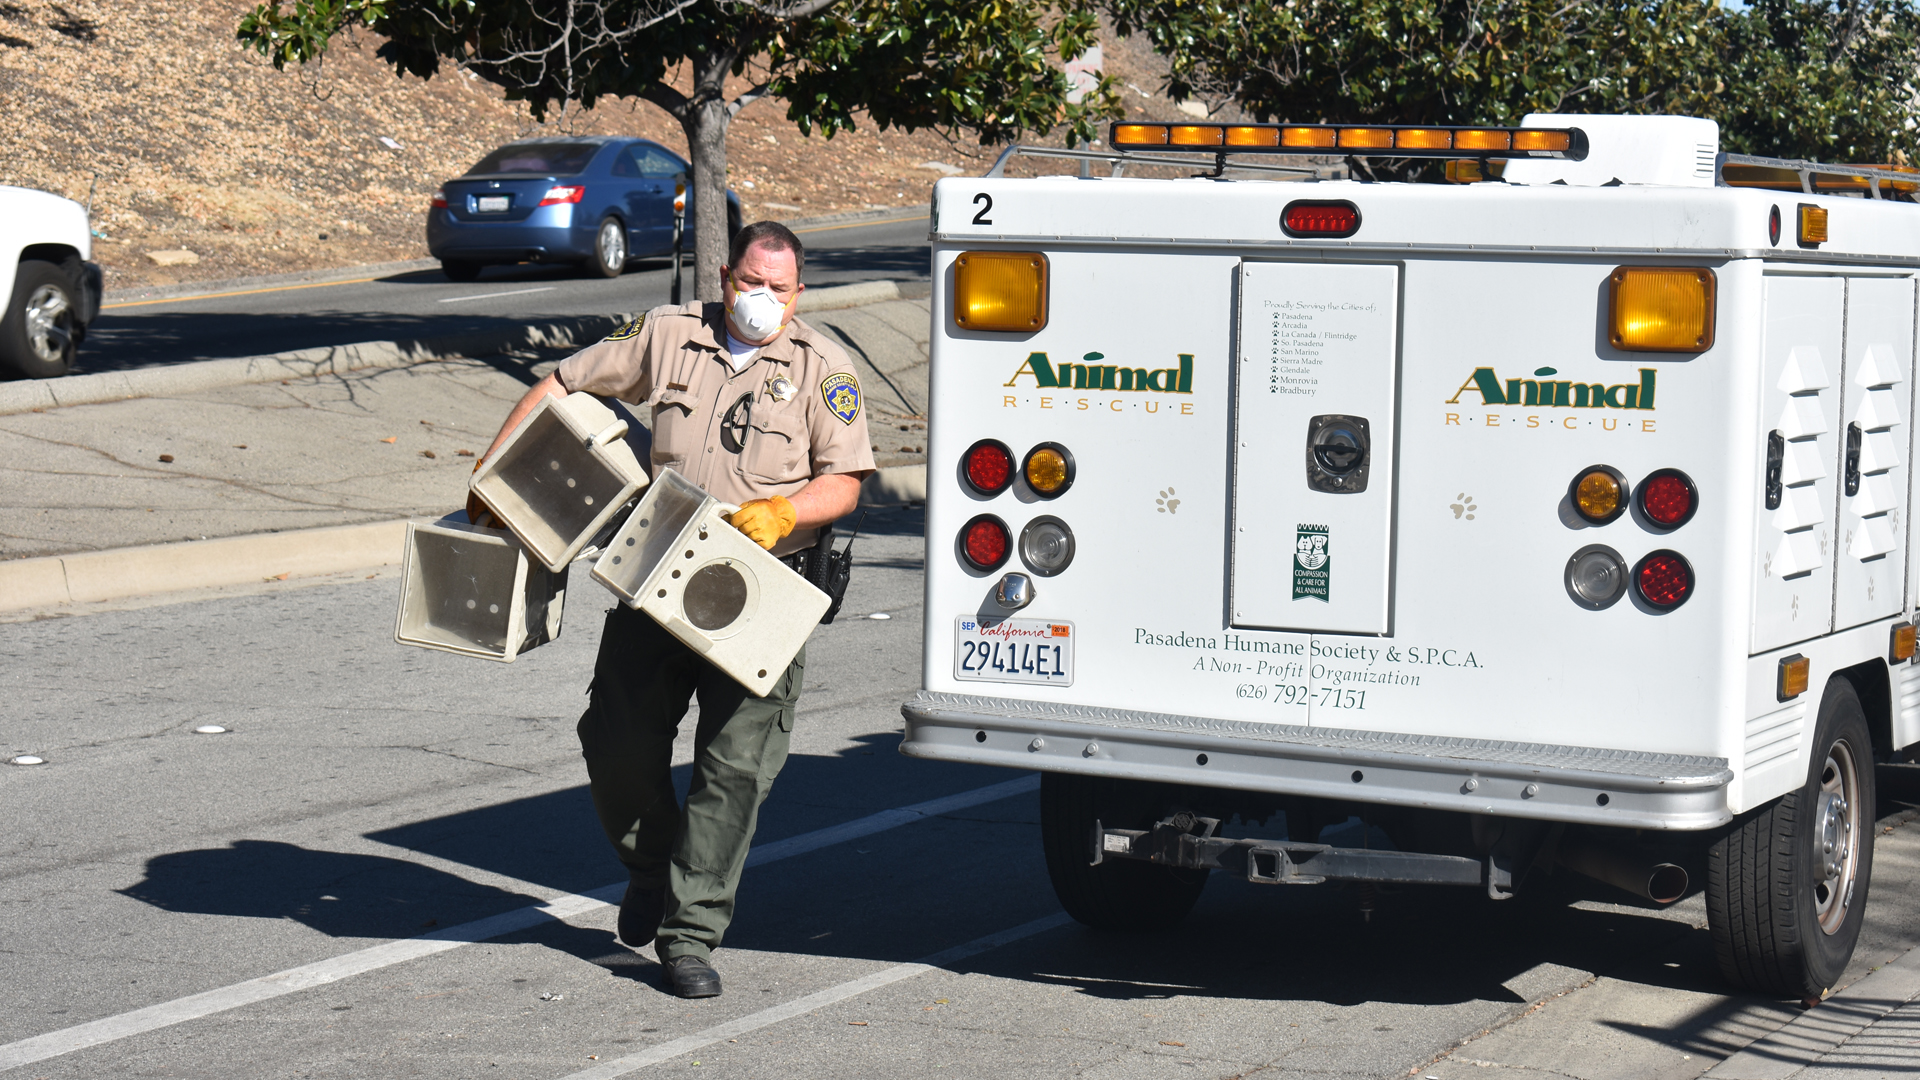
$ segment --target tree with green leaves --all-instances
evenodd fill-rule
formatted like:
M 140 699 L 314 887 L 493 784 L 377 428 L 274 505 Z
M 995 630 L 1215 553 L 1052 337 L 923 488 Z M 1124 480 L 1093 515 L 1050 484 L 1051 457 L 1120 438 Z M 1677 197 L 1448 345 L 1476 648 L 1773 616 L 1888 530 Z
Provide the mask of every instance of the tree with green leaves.
M 385 38 L 376 53 L 398 71 L 429 79 L 450 64 L 503 87 L 510 99 L 525 100 L 538 120 L 575 104 L 590 108 L 602 98 L 644 98 L 678 120 L 689 143 L 696 281 L 701 299 L 717 299 L 726 243 L 726 137 L 732 117 L 762 96 L 782 100 L 800 130 L 832 134 L 852 126 L 862 110 L 879 126 L 972 133 L 988 144 L 1066 126 L 1072 139 L 1090 139 L 1100 119 L 1120 114 L 1113 79 L 1073 104 L 1061 61 L 1092 46 L 1099 26 L 1089 0 L 265 0 L 239 23 L 238 38 L 279 67 L 318 61 L 338 37 L 359 27 Z M 727 97 L 727 81 L 750 76 L 750 88 Z M 683 68 L 692 76 L 690 91 L 675 85 Z
M 1305 122 L 1460 125 L 1517 123 L 1528 112 L 1654 113 L 1704 116 L 1719 121 L 1728 151 L 1858 162 L 1885 161 L 1896 148 L 1911 154 L 1920 50 L 1920 17 L 1910 0 L 1760 0 L 1741 11 L 1698 0 L 1295 0 L 1283 5 L 1220 0 L 1108 0 L 1121 32 L 1143 34 L 1171 63 L 1166 89 L 1177 100 L 1233 101 L 1259 119 Z M 1437 172 L 1430 162 L 1352 162 L 1358 172 L 1412 178 Z

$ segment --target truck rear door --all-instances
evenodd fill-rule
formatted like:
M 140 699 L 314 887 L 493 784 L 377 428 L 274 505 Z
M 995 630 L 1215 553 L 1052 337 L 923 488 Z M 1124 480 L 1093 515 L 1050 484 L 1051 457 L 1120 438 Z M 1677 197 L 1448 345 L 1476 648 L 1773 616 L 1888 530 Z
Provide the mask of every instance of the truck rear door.
M 1394 264 L 1249 262 L 1240 264 L 1231 533 L 1230 622 L 1236 628 L 1335 634 L 1386 635 L 1392 627 L 1400 267 Z

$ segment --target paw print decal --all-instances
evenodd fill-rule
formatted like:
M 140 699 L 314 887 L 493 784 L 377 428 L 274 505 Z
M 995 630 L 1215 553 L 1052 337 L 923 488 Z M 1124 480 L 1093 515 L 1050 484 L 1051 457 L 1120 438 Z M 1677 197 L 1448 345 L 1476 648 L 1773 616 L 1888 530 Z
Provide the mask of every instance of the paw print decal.
M 1157 512 L 1176 513 L 1181 500 L 1175 497 L 1175 489 L 1170 487 L 1159 492 L 1159 496 L 1156 500 Z
M 1460 493 L 1457 497 L 1457 501 L 1450 506 L 1456 520 L 1474 520 L 1477 505 L 1473 501 L 1472 497 L 1464 493 Z

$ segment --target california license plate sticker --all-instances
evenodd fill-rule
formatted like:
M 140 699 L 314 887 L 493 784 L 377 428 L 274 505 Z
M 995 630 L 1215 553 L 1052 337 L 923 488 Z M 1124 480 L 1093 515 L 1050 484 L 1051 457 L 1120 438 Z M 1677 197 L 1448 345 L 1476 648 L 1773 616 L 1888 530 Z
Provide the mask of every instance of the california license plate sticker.
M 1025 683 L 1067 686 L 1073 683 L 1074 659 L 1074 632 L 1072 623 L 1029 619 L 984 619 L 974 615 L 957 617 L 954 650 L 954 677 L 960 680 Z

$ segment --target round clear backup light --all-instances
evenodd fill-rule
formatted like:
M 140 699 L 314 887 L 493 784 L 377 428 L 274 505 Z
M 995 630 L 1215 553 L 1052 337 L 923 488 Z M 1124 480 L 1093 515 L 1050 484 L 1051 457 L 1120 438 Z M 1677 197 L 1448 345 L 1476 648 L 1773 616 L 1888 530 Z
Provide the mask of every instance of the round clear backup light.
M 1628 568 L 1621 556 L 1613 549 L 1604 545 L 1590 545 L 1579 550 L 1569 559 L 1564 574 L 1564 582 L 1568 595 L 1577 605 L 1590 610 L 1602 610 L 1611 606 L 1626 594 L 1629 578 Z
M 1036 517 L 1024 527 L 1019 540 L 1019 547 L 1023 563 L 1036 575 L 1050 577 L 1058 574 L 1071 564 L 1076 550 L 1074 535 L 1064 521 L 1051 515 Z

